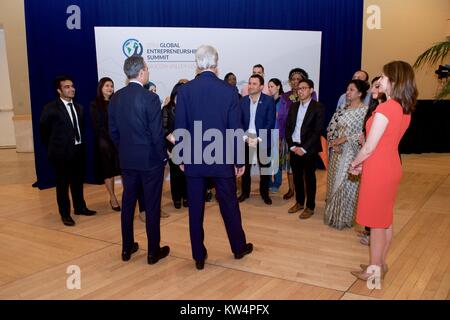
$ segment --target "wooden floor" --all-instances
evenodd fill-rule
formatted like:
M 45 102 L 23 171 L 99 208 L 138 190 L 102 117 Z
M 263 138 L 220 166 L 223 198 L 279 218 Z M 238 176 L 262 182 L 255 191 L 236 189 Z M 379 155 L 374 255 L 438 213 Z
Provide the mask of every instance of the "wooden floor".
M 135 224 L 136 238 L 141 248 L 127 264 L 120 259 L 120 215 L 110 209 L 104 186 L 85 185 L 85 196 L 89 207 L 99 212 L 93 217 L 75 216 L 76 227 L 66 227 L 61 223 L 57 210 L 54 189 L 40 191 L 30 186 L 35 181 L 34 154 L 18 154 L 13 150 L 0 150 L 0 299 L 450 299 L 450 154 L 407 155 L 403 157 L 404 173 L 395 208 L 394 227 L 395 236 L 388 260 L 390 268 L 380 290 L 369 290 L 364 282 L 356 280 L 349 272 L 368 262 L 368 248 L 359 244 L 355 229 L 340 231 L 325 226 L 322 221 L 323 214 L 326 172 L 318 171 L 317 213 L 309 220 L 301 221 L 297 215 L 288 215 L 287 210 L 294 202 L 281 200 L 286 188 L 285 184 L 280 193 L 272 196 L 273 206 L 265 206 L 257 193 L 257 184 L 254 180 L 252 197 L 241 206 L 244 227 L 248 241 L 255 243 L 255 251 L 241 260 L 233 260 L 216 201 L 207 205 L 205 220 L 205 240 L 209 255 L 204 271 L 196 271 L 191 255 L 186 209 L 177 210 L 172 207 L 167 180 L 164 185 L 163 210 L 171 215 L 161 221 L 162 244 L 171 246 L 170 256 L 152 267 L 146 263 L 146 236 L 143 223 L 137 218 Z M 81 290 L 67 290 L 67 268 L 72 265 L 79 266 L 81 271 Z

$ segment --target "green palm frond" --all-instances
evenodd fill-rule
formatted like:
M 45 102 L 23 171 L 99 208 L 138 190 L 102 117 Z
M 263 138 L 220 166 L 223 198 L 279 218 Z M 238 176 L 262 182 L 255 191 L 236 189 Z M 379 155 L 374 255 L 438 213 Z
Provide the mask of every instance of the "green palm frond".
M 440 100 L 444 98 L 450 94 L 450 80 L 446 82 L 446 83 L 440 92 L 437 94 L 435 99 L 438 100 Z
M 434 65 L 438 62 L 442 62 L 445 57 L 446 57 L 450 50 L 450 41 L 443 41 L 445 42 L 441 42 L 437 43 L 419 56 L 414 64 L 414 68 L 418 68 L 426 64 L 433 65 Z

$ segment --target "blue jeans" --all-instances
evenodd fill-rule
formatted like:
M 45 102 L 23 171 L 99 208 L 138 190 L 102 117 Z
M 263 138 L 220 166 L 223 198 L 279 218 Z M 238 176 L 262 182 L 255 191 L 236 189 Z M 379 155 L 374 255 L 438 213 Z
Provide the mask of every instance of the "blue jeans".
M 270 188 L 275 188 L 279 189 L 281 187 L 282 181 L 282 170 L 281 165 L 277 173 L 271 179 L 270 184 Z

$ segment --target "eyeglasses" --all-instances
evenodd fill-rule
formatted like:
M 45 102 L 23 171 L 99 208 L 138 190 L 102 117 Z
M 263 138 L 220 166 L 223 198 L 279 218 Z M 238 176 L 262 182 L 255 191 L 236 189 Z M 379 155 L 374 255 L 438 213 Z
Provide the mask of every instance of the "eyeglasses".
M 310 89 L 310 87 L 299 87 L 298 90 L 303 90 L 301 91 L 306 90 Z

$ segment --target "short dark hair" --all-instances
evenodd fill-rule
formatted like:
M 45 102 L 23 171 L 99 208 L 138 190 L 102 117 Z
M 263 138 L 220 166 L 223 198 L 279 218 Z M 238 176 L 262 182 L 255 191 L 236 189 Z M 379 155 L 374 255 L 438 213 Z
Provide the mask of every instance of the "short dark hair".
M 66 75 L 59 75 L 61 76 L 57 76 L 54 80 L 54 88 L 57 94 L 57 90 L 60 89 L 61 89 L 61 82 L 66 81 L 72 81 L 73 83 L 73 80 L 70 76 Z
M 302 83 L 307 83 L 309 88 L 315 89 L 314 88 L 314 82 L 312 80 L 308 79 L 303 79 L 299 82 L 299 86 Z
M 257 74 L 254 74 L 250 76 L 250 80 L 251 78 L 255 78 L 259 79 L 260 85 L 264 85 L 264 79 L 261 75 Z
M 229 77 L 233 75 L 236 77 L 234 74 L 235 73 L 230 72 L 226 74 L 224 78 L 225 81 L 228 81 Z
M 350 80 L 347 85 L 347 88 L 350 84 L 354 84 L 357 89 L 361 94 L 361 100 L 362 102 L 365 98 L 370 87 L 369 85 L 366 81 L 360 80 Z
M 255 65 L 254 65 L 252 69 L 257 68 L 261 68 L 264 73 L 264 68 L 261 64 L 257 64 Z
M 360 72 L 364 73 L 366 76 L 366 81 L 369 82 L 369 75 L 367 71 L 363 70 L 357 70 Z

